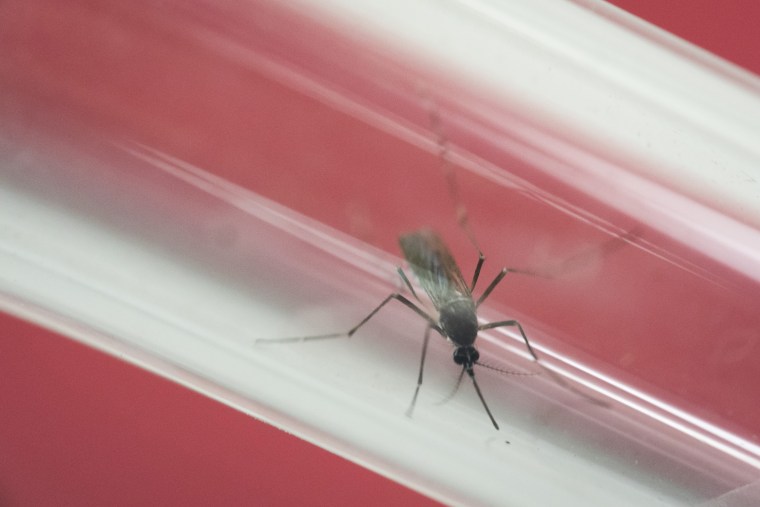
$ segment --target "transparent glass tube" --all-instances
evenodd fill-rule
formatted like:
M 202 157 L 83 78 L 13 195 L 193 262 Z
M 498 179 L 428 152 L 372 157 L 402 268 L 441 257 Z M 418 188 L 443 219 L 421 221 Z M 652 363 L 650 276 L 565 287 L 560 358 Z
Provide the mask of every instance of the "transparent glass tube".
M 2 26 L 6 39 L 24 43 L 5 47 L 2 62 L 0 284 L 3 308 L 152 369 L 444 501 L 472 504 L 677 505 L 712 499 L 753 481 L 760 463 L 755 397 L 757 349 L 758 220 L 752 197 L 758 154 L 751 141 L 760 109 L 757 80 L 594 2 L 460 2 L 441 7 L 438 2 L 381 2 L 207 3 L 72 4 L 54 19 L 43 16 L 53 2 L 7 2 L 16 23 Z M 466 209 L 476 241 L 487 257 L 481 289 L 506 265 L 552 276 L 508 275 L 479 311 L 483 322 L 519 318 L 541 360 L 535 365 L 511 328 L 481 334 L 477 343 L 487 362 L 538 376 L 518 377 L 477 370 L 482 390 L 503 430 L 495 432 L 469 384 L 442 406 L 459 373 L 443 340 L 433 339 L 415 417 L 404 417 L 415 383 L 425 322 L 401 305 L 389 305 L 352 339 L 255 347 L 255 339 L 322 334 L 351 328 L 399 285 L 397 235 L 426 226 L 440 231 L 469 279 L 478 255 L 457 223 L 456 208 Z M 71 32 L 60 16 L 82 28 Z M 452 193 L 446 167 L 456 176 Z

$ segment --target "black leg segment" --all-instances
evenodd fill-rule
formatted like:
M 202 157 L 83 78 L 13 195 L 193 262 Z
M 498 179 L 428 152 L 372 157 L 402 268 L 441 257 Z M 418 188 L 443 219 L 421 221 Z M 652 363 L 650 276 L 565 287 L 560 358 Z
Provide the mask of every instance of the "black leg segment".
M 431 327 L 429 324 L 426 328 L 424 337 L 421 357 L 420 361 L 418 379 L 413 398 L 409 407 L 406 412 L 406 417 L 411 417 L 413 412 L 423 379 L 423 374 L 425 359 L 429 341 Z
M 535 361 L 538 361 L 538 358 L 529 341 L 522 327 L 517 320 L 509 320 L 507 321 L 502 321 L 484 324 L 478 327 L 479 331 L 485 330 L 492 329 L 500 327 L 517 327 L 525 343 L 528 350 Z

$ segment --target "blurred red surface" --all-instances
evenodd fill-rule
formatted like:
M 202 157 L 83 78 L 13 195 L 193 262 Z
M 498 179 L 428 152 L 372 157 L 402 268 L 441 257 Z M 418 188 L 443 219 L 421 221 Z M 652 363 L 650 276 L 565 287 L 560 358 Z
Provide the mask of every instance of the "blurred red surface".
M 760 74 L 760 54 L 757 50 L 757 39 L 754 35 L 760 15 L 760 5 L 752 0 L 729 0 L 718 4 L 706 1 L 674 0 L 663 2 L 656 0 L 612 0 L 608 2 L 704 49 L 738 65 L 756 74 Z
M 391 148 L 398 159 L 422 165 L 436 162 L 381 138 L 354 123 L 339 136 L 329 135 L 334 119 L 305 97 L 300 104 L 265 82 L 257 83 L 258 104 L 269 104 L 274 111 L 264 115 L 247 101 L 248 94 L 251 77 L 238 75 L 240 68 L 218 64 L 213 54 L 183 50 L 188 36 L 160 18 L 171 12 L 172 2 L 128 4 L 31 0 L 5 2 L 0 8 L 0 44 L 9 58 L 0 58 L 0 83 L 9 94 L 27 98 L 16 102 L 17 115 L 45 115 L 45 119 L 74 117 L 123 137 L 165 147 L 202 167 L 214 167 L 220 175 L 347 231 L 362 226 L 346 221 L 345 208 L 327 206 L 312 194 L 318 187 L 334 196 L 334 202 L 351 203 L 359 187 L 362 199 L 354 203 L 353 215 L 371 214 L 372 209 L 392 209 L 396 214 L 366 233 L 373 242 L 392 250 L 399 228 L 418 226 L 407 222 L 407 203 L 389 206 L 384 195 L 373 191 L 383 154 Z M 0 406 L 0 503 L 14 505 L 94 504 L 119 502 L 125 504 L 249 504 L 420 504 L 428 501 L 415 493 L 210 400 L 90 349 L 5 315 L 0 322 Z M 757 19 L 760 7 L 751 2 L 683 2 L 677 11 L 673 3 L 614 1 L 618 5 L 755 72 L 760 72 L 750 19 Z M 309 163 L 342 168 L 328 174 L 306 171 L 258 173 L 238 168 L 266 166 L 268 153 L 243 149 L 251 138 L 273 129 L 288 130 L 294 139 L 308 139 Z M 186 87 L 170 86 L 171 95 L 157 95 L 155 91 L 168 89 L 159 82 L 172 74 L 189 76 Z M 425 201 L 414 218 L 425 224 L 441 214 Z M 424 173 L 406 173 L 408 186 L 425 186 Z M 292 167 L 303 163 L 302 153 L 293 149 Z M 281 123 L 259 124 L 260 117 L 281 117 Z M 196 74 L 194 68 L 214 68 L 220 72 Z M 347 187 L 344 174 L 350 174 L 359 183 Z M 197 97 L 216 97 L 220 100 L 197 101 Z M 328 37 L 323 44 L 336 46 Z
M 237 505 L 398 505 L 402 504 L 433 505 L 429 500 L 389 480 L 239 412 L 133 366 L 3 313 L 0 317 L 0 373 L 0 505 Z

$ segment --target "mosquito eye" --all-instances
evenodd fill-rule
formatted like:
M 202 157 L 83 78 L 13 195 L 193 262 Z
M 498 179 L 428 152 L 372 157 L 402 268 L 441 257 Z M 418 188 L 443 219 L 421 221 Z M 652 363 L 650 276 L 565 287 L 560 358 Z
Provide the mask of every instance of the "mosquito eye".
M 462 347 L 454 350 L 453 357 L 454 362 L 458 365 L 472 364 L 477 362 L 479 358 L 479 352 L 473 347 Z

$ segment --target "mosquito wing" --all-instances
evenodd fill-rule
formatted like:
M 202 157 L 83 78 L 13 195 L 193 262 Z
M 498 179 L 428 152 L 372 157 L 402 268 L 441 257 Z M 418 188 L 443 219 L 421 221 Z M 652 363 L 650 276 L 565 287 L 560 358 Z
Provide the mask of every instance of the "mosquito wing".
M 404 256 L 422 287 L 428 295 L 437 309 L 445 303 L 460 297 L 471 297 L 470 289 L 464 279 L 459 268 L 450 252 L 438 234 L 429 229 L 423 229 L 415 232 L 403 235 L 398 239 Z

